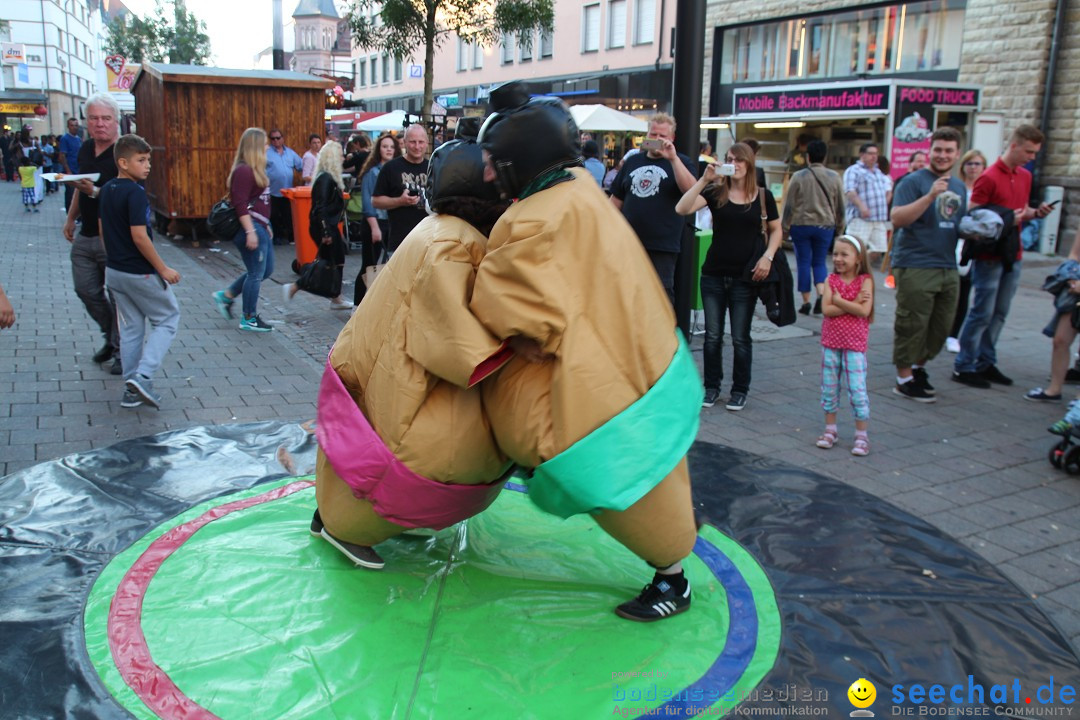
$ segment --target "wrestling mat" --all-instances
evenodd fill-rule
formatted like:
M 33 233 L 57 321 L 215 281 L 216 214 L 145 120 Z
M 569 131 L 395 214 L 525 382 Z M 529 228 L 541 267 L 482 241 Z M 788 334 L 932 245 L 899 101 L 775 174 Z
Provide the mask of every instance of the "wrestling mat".
M 1080 667 L 1068 644 L 1028 598 L 984 561 L 929 525 L 872 496 L 805 471 L 717 445 L 697 443 L 690 456 L 697 508 L 705 523 L 686 567 L 695 594 L 691 611 L 655 624 L 632 623 L 614 616 L 612 608 L 637 593 L 652 572 L 586 518 L 558 519 L 535 510 L 521 485 L 511 482 L 488 512 L 444 531 L 409 534 L 380 545 L 387 569 L 374 572 L 356 568 L 308 528 L 314 506 L 314 437 L 302 426 L 270 423 L 200 428 L 140 439 L 38 465 L 0 480 L 0 718 L 553 718 L 832 715 L 982 714 L 1022 717 L 1067 709 Z M 849 698 L 847 688 L 863 677 L 877 688 L 867 705 Z M 932 702 L 931 686 L 942 685 L 946 700 Z M 999 702 L 993 687 L 1008 688 Z

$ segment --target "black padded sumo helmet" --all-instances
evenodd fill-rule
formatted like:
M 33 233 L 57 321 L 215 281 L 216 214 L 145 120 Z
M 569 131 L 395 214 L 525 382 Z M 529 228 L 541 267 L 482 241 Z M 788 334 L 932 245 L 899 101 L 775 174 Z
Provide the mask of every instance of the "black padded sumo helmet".
M 435 212 L 440 212 L 440 203 L 453 198 L 468 197 L 491 201 L 498 201 L 498 193 L 492 185 L 484 182 L 484 164 L 481 150 L 474 140 L 454 139 L 438 147 L 430 158 L 427 178 L 426 195 L 429 207 Z
M 549 171 L 581 163 L 580 133 L 567 107 L 558 98 L 544 97 L 529 98 L 525 84 L 514 80 L 491 91 L 490 100 L 493 113 L 488 117 L 480 131 L 478 140 L 481 148 L 489 153 L 496 173 L 496 183 L 503 198 L 515 198 L 535 178 Z

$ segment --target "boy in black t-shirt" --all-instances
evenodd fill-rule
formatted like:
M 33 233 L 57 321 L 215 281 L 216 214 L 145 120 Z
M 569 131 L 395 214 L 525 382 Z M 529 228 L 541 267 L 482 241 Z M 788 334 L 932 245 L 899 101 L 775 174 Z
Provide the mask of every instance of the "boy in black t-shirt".
M 132 408 L 145 403 L 159 409 L 161 397 L 153 392 L 152 379 L 177 332 L 180 314 L 176 298 L 170 286 L 180 281 L 179 273 L 166 265 L 155 250 L 151 236 L 151 215 L 145 191 L 140 184 L 149 175 L 151 147 L 139 136 L 130 134 L 119 138 L 113 148 L 119 176 L 102 186 L 99 197 L 99 229 L 106 251 L 106 283 L 115 298 L 119 326 L 120 356 L 125 378 L 125 389 L 121 403 L 121 407 Z M 149 335 L 145 330 L 146 321 L 151 322 Z

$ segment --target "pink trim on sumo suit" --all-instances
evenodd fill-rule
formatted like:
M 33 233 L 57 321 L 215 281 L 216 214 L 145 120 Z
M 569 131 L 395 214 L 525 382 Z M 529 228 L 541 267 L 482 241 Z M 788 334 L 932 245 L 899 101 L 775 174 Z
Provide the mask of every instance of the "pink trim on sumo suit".
M 319 444 L 334 470 L 351 489 L 355 497 L 371 502 L 376 513 L 390 522 L 409 528 L 443 529 L 483 511 L 492 503 L 502 488 L 503 480 L 483 485 L 461 485 L 442 483 L 424 477 L 412 471 L 393 454 L 371 426 L 350 395 L 328 359 L 319 389 L 316 433 Z

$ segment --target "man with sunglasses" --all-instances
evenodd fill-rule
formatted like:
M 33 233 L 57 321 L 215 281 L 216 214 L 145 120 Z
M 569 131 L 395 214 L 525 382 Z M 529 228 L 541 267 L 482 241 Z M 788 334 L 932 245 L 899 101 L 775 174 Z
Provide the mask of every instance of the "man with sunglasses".
M 268 135 L 270 143 L 267 149 L 267 164 L 266 171 L 269 181 L 271 208 L 270 220 L 275 244 L 291 243 L 293 238 L 292 229 L 291 209 L 288 199 L 282 195 L 282 190 L 293 187 L 294 173 L 302 170 L 302 160 L 296 152 L 285 145 L 282 130 L 273 128 Z

